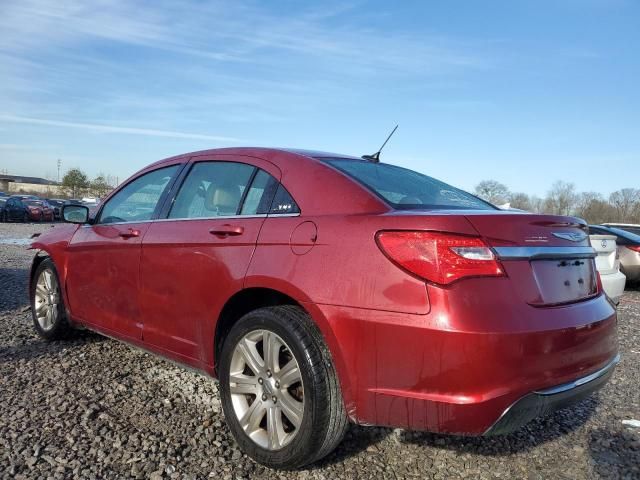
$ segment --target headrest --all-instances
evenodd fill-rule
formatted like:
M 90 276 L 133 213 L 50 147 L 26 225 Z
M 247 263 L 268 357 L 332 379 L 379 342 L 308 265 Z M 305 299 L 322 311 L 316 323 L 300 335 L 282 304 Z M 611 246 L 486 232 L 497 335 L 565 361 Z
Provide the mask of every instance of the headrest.
M 205 199 L 205 208 L 208 210 L 217 212 L 217 215 L 235 215 L 241 199 L 241 192 L 239 186 L 235 185 L 217 185 L 213 183 L 207 188 Z

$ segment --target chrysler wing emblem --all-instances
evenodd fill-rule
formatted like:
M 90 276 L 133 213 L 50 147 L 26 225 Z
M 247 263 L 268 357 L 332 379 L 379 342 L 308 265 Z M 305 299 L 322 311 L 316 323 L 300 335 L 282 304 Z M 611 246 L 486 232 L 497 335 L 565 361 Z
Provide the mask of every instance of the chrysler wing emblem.
M 583 232 L 553 232 L 552 235 L 558 238 L 574 242 L 579 242 L 584 240 L 587 238 L 587 234 Z

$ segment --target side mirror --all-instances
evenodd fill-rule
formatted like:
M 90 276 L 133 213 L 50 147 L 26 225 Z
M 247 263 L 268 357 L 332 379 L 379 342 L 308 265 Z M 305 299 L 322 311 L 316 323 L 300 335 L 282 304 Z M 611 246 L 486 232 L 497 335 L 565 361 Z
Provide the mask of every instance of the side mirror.
M 85 206 L 79 205 L 64 205 L 62 211 L 62 216 L 65 222 L 77 224 L 84 224 L 88 222 L 89 218 L 89 208 Z

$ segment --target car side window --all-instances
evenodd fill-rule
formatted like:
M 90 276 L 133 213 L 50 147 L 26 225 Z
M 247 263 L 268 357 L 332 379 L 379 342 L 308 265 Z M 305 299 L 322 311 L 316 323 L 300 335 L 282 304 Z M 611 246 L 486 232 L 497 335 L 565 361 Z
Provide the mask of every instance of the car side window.
M 161 168 L 140 176 L 128 184 L 107 201 L 100 214 L 100 218 L 97 223 L 103 224 L 108 223 L 114 223 L 144 221 L 151 219 L 158 205 L 159 201 L 179 167 L 177 164 L 169 167 Z
M 269 211 L 270 214 L 296 214 L 300 213 L 300 209 L 293 198 L 282 184 L 279 184 L 274 198 L 271 204 L 271 207 Z
M 180 189 L 169 213 L 169 218 L 206 218 L 238 215 L 243 197 L 257 167 L 242 163 L 221 161 L 197 162 L 192 168 Z

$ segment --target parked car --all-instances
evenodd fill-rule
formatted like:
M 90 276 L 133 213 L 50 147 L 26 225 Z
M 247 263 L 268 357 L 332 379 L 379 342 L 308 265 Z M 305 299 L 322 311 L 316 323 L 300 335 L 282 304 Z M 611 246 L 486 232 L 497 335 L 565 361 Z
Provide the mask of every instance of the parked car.
M 636 235 L 640 235 L 640 225 L 638 224 L 613 223 L 604 223 L 601 225 L 608 227 L 615 228 L 626 231 L 632 233 Z
M 620 263 L 618 253 L 616 246 L 616 237 L 612 235 L 600 234 L 594 234 L 590 227 L 590 243 L 597 252 L 596 263 L 596 267 L 600 277 L 604 291 L 615 304 L 618 304 L 624 292 L 626 281 L 626 276 L 620 270 Z
M 5 197 L 0 197 L 0 222 L 5 222 L 5 207 L 7 200 L 7 198 Z
M 40 215 L 37 221 L 48 221 L 52 222 L 55 220 L 54 209 L 45 199 L 41 199 L 35 200 L 28 199 L 24 201 L 28 207 L 36 207 L 40 209 Z
M 63 199 L 47 199 L 48 203 L 50 204 L 54 211 L 54 216 L 56 221 L 57 220 L 61 219 L 61 214 L 63 205 L 65 204 L 65 200 Z
M 4 192 L 0 191 L 0 197 L 6 197 L 9 195 Z
M 96 206 L 100 204 L 100 199 L 93 197 L 83 197 L 81 201 L 83 205 L 85 205 L 91 208 Z
M 508 434 L 535 417 L 580 400 L 606 383 L 617 363 L 616 312 L 599 285 L 585 222 L 577 218 L 503 211 L 463 191 L 420 173 L 377 161 L 319 152 L 250 148 L 232 148 L 185 154 L 152 164 L 123 183 L 104 200 L 92 219 L 86 206 L 64 206 L 63 219 L 74 224 L 53 229 L 36 238 L 30 289 L 34 329 L 46 340 L 67 336 L 73 327 L 85 327 L 165 356 L 219 379 L 222 404 L 228 424 L 240 447 L 256 461 L 275 468 L 295 468 L 323 458 L 340 442 L 349 422 L 468 435 Z
M 612 235 L 616 240 L 618 254 L 620 263 L 620 267 L 630 283 L 635 283 L 640 282 L 640 236 L 625 230 L 613 227 L 599 225 L 595 226 L 589 226 L 590 232 L 605 235 Z
M 6 202 L 4 212 L 4 221 L 19 221 L 23 222 L 36 221 L 42 221 L 44 218 L 44 214 L 42 206 L 36 204 L 36 201 L 31 198 L 22 196 L 10 196 Z

